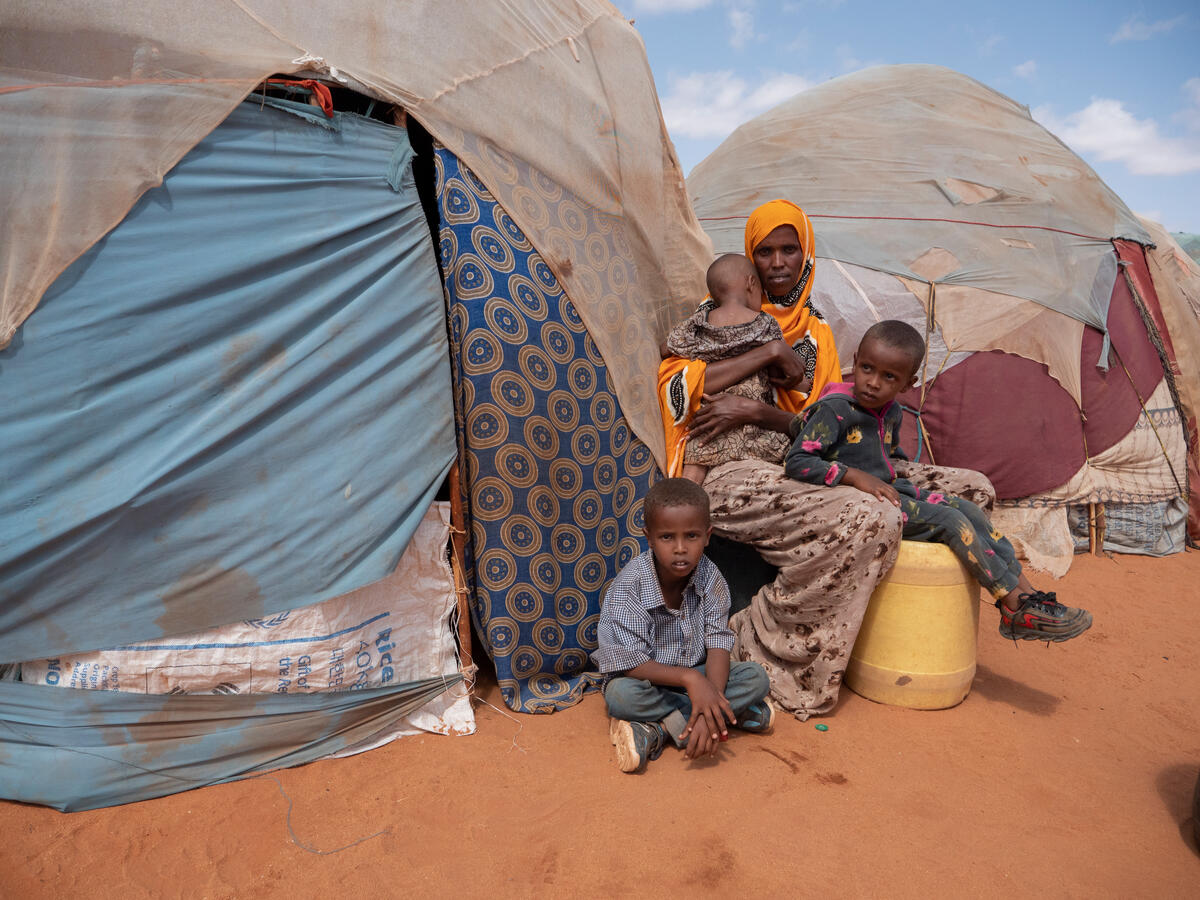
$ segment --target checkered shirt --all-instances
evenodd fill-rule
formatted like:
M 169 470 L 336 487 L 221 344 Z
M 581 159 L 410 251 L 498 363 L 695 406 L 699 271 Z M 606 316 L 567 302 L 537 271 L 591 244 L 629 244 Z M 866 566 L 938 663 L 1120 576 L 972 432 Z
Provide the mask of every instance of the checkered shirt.
M 734 636 L 728 625 L 730 598 L 728 585 L 716 566 L 703 555 L 685 588 L 680 610 L 671 610 L 665 605 L 650 550 L 636 557 L 620 571 L 610 586 L 603 601 L 598 631 L 598 649 L 591 655 L 600 671 L 607 674 L 623 672 L 652 660 L 665 665 L 693 667 L 705 661 L 708 649 L 733 650 Z

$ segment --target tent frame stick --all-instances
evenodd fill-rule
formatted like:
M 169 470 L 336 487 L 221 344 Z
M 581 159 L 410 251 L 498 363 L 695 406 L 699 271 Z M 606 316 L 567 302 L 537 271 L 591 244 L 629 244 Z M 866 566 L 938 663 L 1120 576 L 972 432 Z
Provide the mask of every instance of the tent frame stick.
M 932 281 L 929 284 L 929 295 L 924 337 L 926 349 L 925 357 L 922 362 L 920 410 L 923 411 L 928 387 L 927 372 L 929 357 L 928 349 L 935 322 L 936 282 Z
M 1088 521 L 1089 552 L 1097 556 L 1103 555 L 1104 526 L 1104 511 L 1103 504 L 1093 501 L 1088 503 L 1087 509 Z
M 916 417 L 919 430 L 922 436 L 924 446 L 928 453 L 931 465 L 937 465 L 935 457 L 932 448 L 932 444 L 928 432 L 920 415 L 917 415 Z
M 1096 543 L 1094 551 L 1094 555 L 1099 556 L 1104 556 L 1104 544 L 1106 528 L 1105 521 L 1105 507 L 1103 502 L 1098 502 L 1093 505 L 1095 510 L 1094 517 L 1095 523 Z
M 466 675 L 473 667 L 471 629 L 467 587 L 464 567 L 466 531 L 459 463 L 457 458 L 452 464 L 448 477 L 451 509 L 450 537 L 451 541 L 451 565 L 455 589 L 457 612 L 457 634 L 460 657 L 460 668 L 466 678 L 469 693 L 474 687 L 474 677 Z

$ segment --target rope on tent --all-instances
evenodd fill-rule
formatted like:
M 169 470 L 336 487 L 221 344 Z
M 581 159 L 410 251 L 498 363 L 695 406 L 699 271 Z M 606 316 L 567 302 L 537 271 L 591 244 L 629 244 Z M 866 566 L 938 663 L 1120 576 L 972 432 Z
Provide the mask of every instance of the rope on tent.
M 1186 492 L 1180 481 L 1172 463 L 1169 454 L 1154 422 L 1147 409 L 1144 401 L 1129 371 L 1115 346 L 1112 349 L 1126 374 L 1132 388 L 1138 399 L 1142 414 L 1144 415 L 1158 441 L 1163 454 L 1176 485 L 1179 497 L 1186 500 Z
M 809 219 L 845 219 L 850 220 L 935 222 L 1002 229 L 1029 229 L 1053 232 L 1105 243 L 1110 242 L 1110 238 L 1076 232 L 1051 226 L 1031 224 L 1005 224 L 935 217 L 845 215 L 832 213 L 807 213 Z M 698 217 L 698 221 L 727 221 L 748 219 L 747 215 L 733 215 L 727 216 Z
M 1118 264 L 1128 288 L 1141 317 L 1151 342 L 1157 352 L 1174 406 L 1182 421 L 1186 423 L 1187 419 L 1175 380 L 1170 358 L 1167 352 L 1164 339 L 1133 279 L 1129 272 L 1129 262 L 1119 259 Z M 1195 451 L 1192 439 L 1185 426 L 1185 433 L 1189 451 Z M 1166 456 L 1166 449 L 1156 430 L 1154 431 Z M 1186 499 L 1187 494 L 1186 487 L 1180 488 L 1182 497 Z M 1126 373 L 1132 383 L 1132 378 L 1126 368 Z M 1175 477 L 1177 487 L 1179 487 L 1179 478 Z M 1168 466 L 1170 461 L 1168 455 Z

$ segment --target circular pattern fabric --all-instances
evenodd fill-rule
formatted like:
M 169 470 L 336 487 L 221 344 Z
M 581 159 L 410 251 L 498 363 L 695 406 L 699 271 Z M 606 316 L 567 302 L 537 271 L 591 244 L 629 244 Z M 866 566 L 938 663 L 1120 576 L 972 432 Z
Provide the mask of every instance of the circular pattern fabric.
M 459 160 L 439 146 L 435 167 L 442 224 L 439 246 L 448 298 L 458 426 L 465 464 L 470 605 L 488 652 L 495 663 L 502 696 L 511 709 L 544 713 L 573 704 L 602 681 L 588 658 L 595 649 L 601 597 L 619 569 L 644 548 L 638 500 L 657 476 L 650 451 L 632 434 L 620 411 L 604 361 L 552 269 L 510 215 Z M 587 262 L 623 285 L 628 279 L 626 258 L 616 253 L 603 217 L 564 195 L 553 181 L 511 165 L 501 169 L 513 178 L 517 219 L 559 229 L 576 241 L 585 239 Z

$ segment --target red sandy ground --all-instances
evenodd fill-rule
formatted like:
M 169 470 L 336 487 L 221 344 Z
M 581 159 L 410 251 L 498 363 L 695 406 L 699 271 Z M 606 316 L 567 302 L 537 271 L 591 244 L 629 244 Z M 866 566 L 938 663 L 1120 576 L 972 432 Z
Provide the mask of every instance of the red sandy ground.
M 531 896 L 724 895 L 808 897 L 1200 897 L 1200 856 L 1191 840 L 1191 795 L 1200 759 L 1200 552 L 1163 559 L 1078 557 L 1070 574 L 1055 586 L 1064 600 L 1094 609 L 1096 625 L 1070 645 L 1013 644 L 998 637 L 990 608 L 983 611 L 978 674 L 969 698 L 953 711 L 921 712 L 874 704 L 846 691 L 824 734 L 789 717 L 769 736 L 735 735 L 717 760 L 689 764 L 671 749 L 640 776 L 622 775 L 614 767 L 601 697 L 554 716 L 506 716 L 480 704 L 475 737 L 415 736 L 351 759 L 324 761 L 275 774 L 295 804 L 290 822 L 300 842 L 327 852 L 383 830 L 344 851 L 314 855 L 289 838 L 286 801 L 273 779 L 260 778 L 117 808 L 64 815 L 47 809 L 0 802 L 0 895 L 7 897 L 264 897 Z M 484 682 L 478 696 L 500 707 L 496 685 Z

